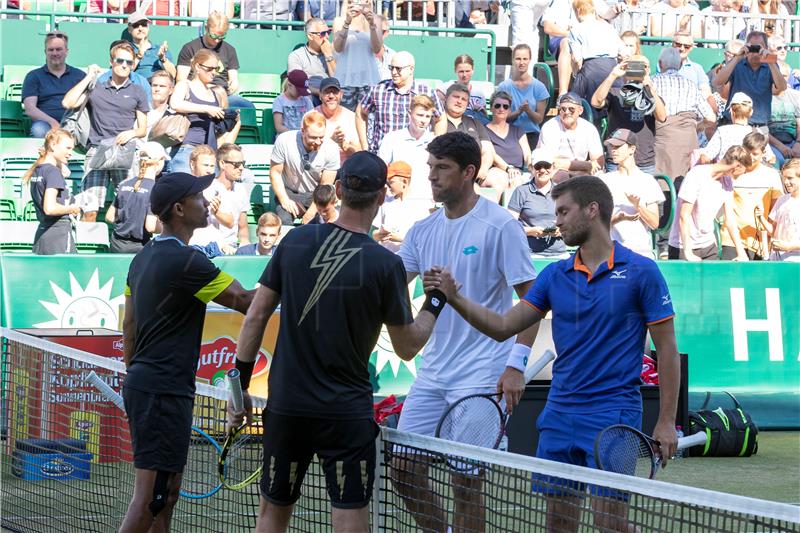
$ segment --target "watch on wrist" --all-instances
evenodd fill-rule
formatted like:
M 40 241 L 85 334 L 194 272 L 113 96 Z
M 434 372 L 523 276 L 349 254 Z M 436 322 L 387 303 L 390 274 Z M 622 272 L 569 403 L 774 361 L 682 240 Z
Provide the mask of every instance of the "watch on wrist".
M 330 62 L 334 60 L 334 57 L 332 56 L 326 56 L 325 59 L 326 62 Z

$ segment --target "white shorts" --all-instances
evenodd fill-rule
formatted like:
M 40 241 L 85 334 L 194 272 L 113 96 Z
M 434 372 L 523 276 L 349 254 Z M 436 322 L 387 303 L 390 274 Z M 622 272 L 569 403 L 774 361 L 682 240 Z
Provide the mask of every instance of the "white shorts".
M 486 387 L 446 390 L 417 376 L 403 405 L 398 424 L 398 430 L 429 436 L 434 436 L 438 422 L 448 406 L 460 399 L 471 394 L 492 393 L 496 391 L 496 387 Z

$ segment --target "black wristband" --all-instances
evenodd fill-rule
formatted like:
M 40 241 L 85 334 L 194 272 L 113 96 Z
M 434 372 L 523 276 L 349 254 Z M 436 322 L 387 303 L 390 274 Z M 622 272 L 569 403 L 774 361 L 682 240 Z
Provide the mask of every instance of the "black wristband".
M 426 298 L 422 306 L 421 311 L 429 311 L 437 318 L 446 305 L 447 299 L 446 295 L 441 291 L 437 289 L 434 289 L 426 294 Z
M 242 390 L 248 390 L 253 370 L 255 365 L 255 361 L 250 362 L 246 362 L 242 361 L 237 358 L 235 363 L 235 367 L 240 373 L 240 382 Z

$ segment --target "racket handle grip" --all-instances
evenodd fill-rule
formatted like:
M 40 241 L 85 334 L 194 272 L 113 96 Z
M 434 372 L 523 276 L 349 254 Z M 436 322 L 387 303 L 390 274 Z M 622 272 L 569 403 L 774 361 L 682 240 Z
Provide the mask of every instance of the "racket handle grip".
M 678 439 L 678 443 L 677 448 L 681 450 L 692 447 L 701 445 L 705 445 L 707 440 L 707 436 L 705 432 L 699 432 L 687 437 L 683 437 Z
M 231 401 L 233 404 L 234 410 L 238 412 L 244 410 L 243 395 L 240 379 L 240 370 L 233 368 L 226 372 L 226 380 L 227 380 L 231 395 Z
M 549 363 L 555 359 L 556 355 L 553 351 L 548 349 L 545 353 L 530 366 L 525 369 L 524 376 L 524 380 L 526 384 L 528 383 L 546 367 Z
M 86 379 L 92 385 L 103 395 L 121 410 L 125 413 L 124 399 L 116 392 L 101 378 L 93 371 L 90 371 Z

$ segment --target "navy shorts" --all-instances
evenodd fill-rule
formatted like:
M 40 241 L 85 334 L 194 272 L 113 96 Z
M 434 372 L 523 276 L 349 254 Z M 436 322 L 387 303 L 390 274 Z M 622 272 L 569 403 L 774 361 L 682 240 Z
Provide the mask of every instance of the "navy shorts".
M 145 392 L 124 387 L 123 395 L 130 428 L 135 468 L 141 469 L 181 473 L 185 467 L 190 442 L 193 408 L 193 398 Z
M 373 419 L 339 420 L 282 415 L 271 412 L 267 409 L 263 411 L 264 443 L 264 467 L 260 486 L 262 496 L 274 505 L 285 506 L 294 504 L 300 498 L 302 482 L 315 453 L 319 459 L 325 476 L 328 494 L 333 507 L 345 509 L 359 509 L 368 505 L 372 492 L 376 459 L 375 440 L 380 430 Z
M 564 37 L 550 37 L 548 40 L 548 51 L 553 57 L 558 58 L 560 51 L 560 44 Z
M 536 457 L 540 458 L 584 467 L 597 468 L 594 453 L 594 442 L 597 435 L 606 427 L 617 424 L 624 424 L 640 429 L 642 415 L 640 410 L 628 409 L 586 413 L 564 413 L 546 405 L 536 422 L 539 438 Z M 550 476 L 534 475 L 533 489 L 540 493 L 565 496 L 580 496 L 586 491 L 586 484 Z M 590 493 L 611 497 L 626 498 L 616 491 L 595 486 L 590 486 Z

